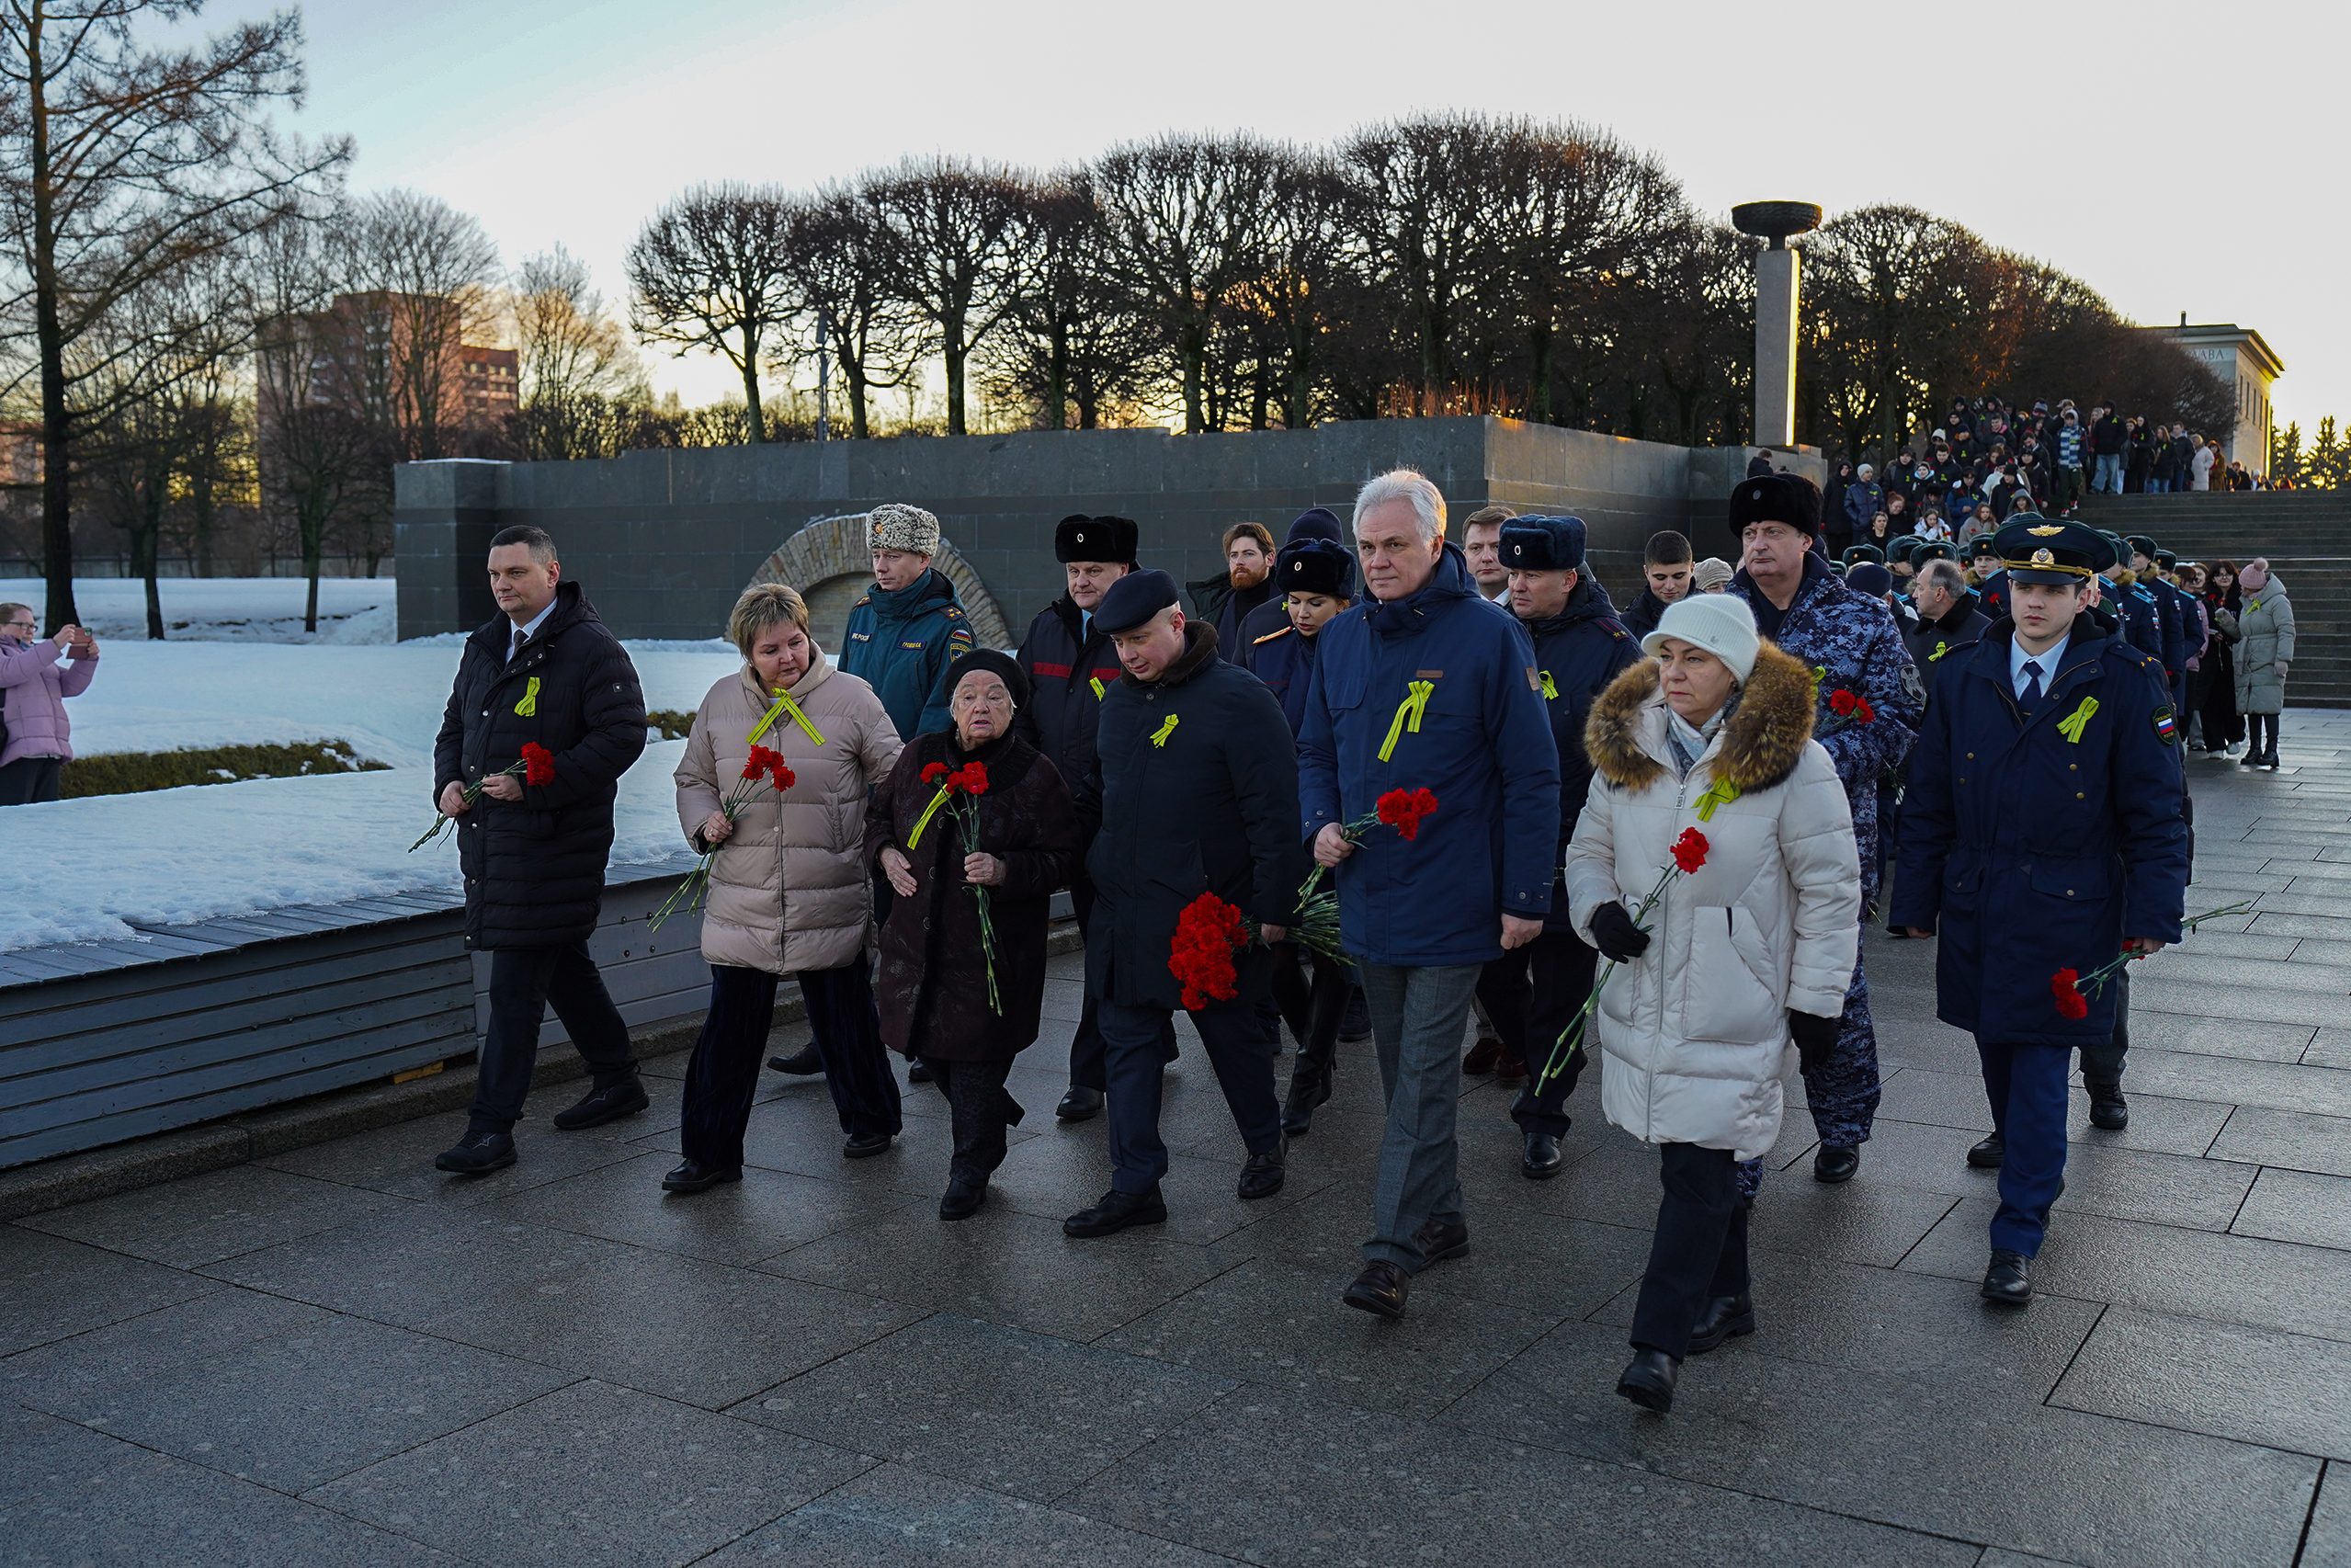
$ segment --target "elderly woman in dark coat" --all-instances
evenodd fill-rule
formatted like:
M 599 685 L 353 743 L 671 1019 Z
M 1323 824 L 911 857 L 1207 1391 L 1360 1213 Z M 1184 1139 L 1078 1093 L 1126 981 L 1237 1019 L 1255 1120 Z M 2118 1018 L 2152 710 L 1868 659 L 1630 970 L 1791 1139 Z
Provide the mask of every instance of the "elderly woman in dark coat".
M 985 649 L 963 655 L 949 671 L 950 728 L 916 736 L 879 790 L 868 822 L 866 846 L 898 895 L 880 934 L 877 990 L 884 1040 L 892 1049 L 927 1062 L 951 1108 L 954 1151 L 940 1218 L 962 1220 L 980 1209 L 990 1175 L 1006 1155 L 1005 1131 L 1025 1111 L 1004 1089 L 1013 1059 L 1037 1038 L 1046 967 L 1049 902 L 1076 865 L 1081 836 L 1071 796 L 1053 764 L 1012 731 L 1015 710 L 1028 699 L 1028 680 L 1012 657 Z M 975 764 L 985 769 L 985 791 L 971 797 L 979 822 L 973 835 L 960 797 L 923 818 L 941 790 L 935 767 L 956 771 Z M 978 892 L 984 889 L 994 945 L 993 1005 Z

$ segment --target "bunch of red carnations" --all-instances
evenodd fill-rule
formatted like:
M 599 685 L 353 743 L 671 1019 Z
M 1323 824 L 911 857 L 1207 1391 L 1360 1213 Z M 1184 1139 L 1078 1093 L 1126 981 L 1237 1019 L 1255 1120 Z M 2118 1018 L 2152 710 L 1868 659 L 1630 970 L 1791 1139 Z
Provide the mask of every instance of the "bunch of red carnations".
M 470 810 L 482 797 L 489 778 L 498 777 L 521 777 L 528 787 L 542 787 L 555 778 L 553 754 L 533 742 L 523 744 L 519 759 L 508 767 L 464 787 L 462 797 L 464 807 Z M 432 826 L 409 846 L 409 854 L 455 831 L 457 818 L 437 813 Z
M 738 781 L 721 804 L 721 812 L 732 824 L 744 807 L 756 796 L 763 782 L 770 785 L 779 795 L 796 784 L 796 776 L 780 752 L 754 743 Z M 704 849 L 694 869 L 648 921 L 648 929 L 655 931 L 673 915 L 697 909 L 706 893 L 718 847 Z

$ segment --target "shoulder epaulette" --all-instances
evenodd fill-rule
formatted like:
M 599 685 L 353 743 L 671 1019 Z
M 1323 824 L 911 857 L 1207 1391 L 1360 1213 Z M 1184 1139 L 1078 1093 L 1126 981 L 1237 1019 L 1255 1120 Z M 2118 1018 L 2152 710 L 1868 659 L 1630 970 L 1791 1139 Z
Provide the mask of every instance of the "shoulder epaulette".
M 960 606 L 950 603 L 943 608 L 942 613 L 945 618 L 951 619 L 964 618 L 965 613 Z
M 1282 637 L 1293 634 L 1296 630 L 1294 626 L 1285 626 L 1276 631 L 1253 640 L 1253 645 L 1261 645 L 1277 640 Z

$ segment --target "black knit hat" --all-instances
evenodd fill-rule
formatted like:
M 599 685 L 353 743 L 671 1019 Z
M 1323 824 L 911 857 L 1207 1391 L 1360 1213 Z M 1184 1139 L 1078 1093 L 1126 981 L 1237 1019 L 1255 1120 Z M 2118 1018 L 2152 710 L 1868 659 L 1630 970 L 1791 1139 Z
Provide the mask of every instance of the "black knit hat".
M 1030 682 L 1013 656 L 993 649 L 976 649 L 959 656 L 950 666 L 948 690 L 950 696 L 963 678 L 973 671 L 984 671 L 1002 677 L 1016 709 L 1027 706 L 1030 694 Z
M 1317 595 L 1350 600 L 1356 597 L 1354 559 L 1350 551 L 1335 540 L 1311 536 L 1285 544 L 1277 556 L 1273 582 L 1276 593 Z
M 1073 515 L 1062 519 L 1055 530 L 1055 556 L 1060 562 L 1094 562 L 1130 565 L 1135 562 L 1139 540 L 1139 526 L 1133 519 L 1111 515 L 1097 516 Z
M 1742 536 L 1745 527 L 1757 522 L 1779 522 L 1809 536 L 1817 536 L 1820 530 L 1821 494 L 1814 485 L 1801 475 L 1776 472 L 1742 480 L 1729 497 L 1729 524 L 1734 537 Z

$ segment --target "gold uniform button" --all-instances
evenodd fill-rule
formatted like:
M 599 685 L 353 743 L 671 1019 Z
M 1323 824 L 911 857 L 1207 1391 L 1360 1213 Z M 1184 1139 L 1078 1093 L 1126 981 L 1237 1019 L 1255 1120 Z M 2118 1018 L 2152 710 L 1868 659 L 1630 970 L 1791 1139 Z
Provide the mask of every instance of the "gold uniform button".
M 2076 801 L 2085 799 L 2085 794 L 2077 790 L 2076 797 Z

